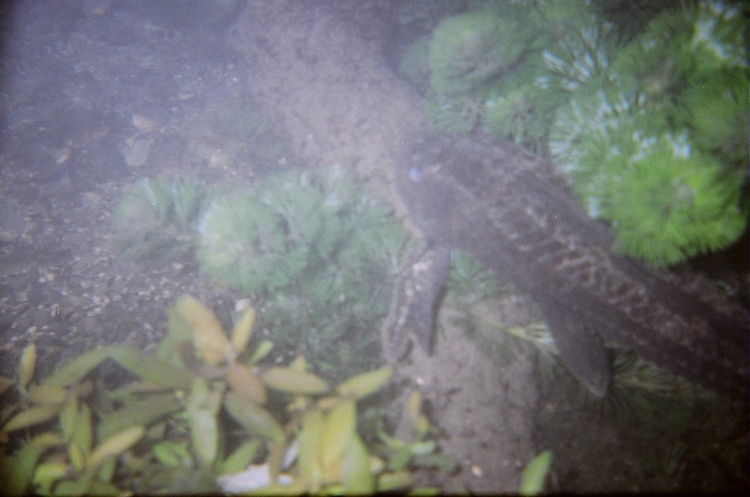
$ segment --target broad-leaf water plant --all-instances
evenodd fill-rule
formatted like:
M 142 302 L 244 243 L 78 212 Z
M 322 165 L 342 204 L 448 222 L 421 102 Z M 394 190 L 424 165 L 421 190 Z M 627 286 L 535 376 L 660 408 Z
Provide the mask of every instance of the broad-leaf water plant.
M 39 383 L 34 381 L 36 354 L 34 343 L 27 346 L 21 357 L 16 380 L 2 378 L 0 393 L 10 394 L 15 384 L 18 401 L 2 410 L 2 430 L 10 440 L 6 453 L 0 459 L 4 495 L 19 495 L 27 492 L 74 495 L 169 492 L 266 491 L 281 486 L 287 493 L 327 492 L 366 493 L 411 487 L 411 473 L 404 464 L 395 469 L 388 461 L 370 454 L 357 431 L 357 401 L 376 392 L 392 376 L 390 366 L 357 375 L 331 388 L 326 381 L 308 371 L 306 361 L 300 356 L 288 366 L 262 364 L 272 345 L 265 339 L 249 350 L 256 311 L 250 308 L 240 315 L 228 337 L 214 313 L 192 297 L 183 297 L 170 310 L 169 332 L 152 355 L 127 346 L 108 346 L 79 355 Z M 138 379 L 114 389 L 106 389 L 93 374 L 100 364 L 110 359 Z M 419 406 L 414 406 L 416 419 L 422 419 Z

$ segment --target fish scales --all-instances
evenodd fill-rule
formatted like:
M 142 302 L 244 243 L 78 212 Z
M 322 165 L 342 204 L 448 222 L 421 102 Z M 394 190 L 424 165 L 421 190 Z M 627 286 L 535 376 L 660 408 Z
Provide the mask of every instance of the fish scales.
M 608 340 L 638 352 L 645 358 L 692 381 L 731 396 L 748 397 L 748 328 L 747 311 L 726 297 L 719 305 L 681 284 L 670 272 L 651 269 L 639 262 L 613 252 L 614 238 L 605 224 L 590 218 L 570 193 L 551 163 L 508 142 L 498 143 L 482 137 L 462 137 L 425 133 L 407 138 L 397 174 L 397 186 L 416 224 L 435 245 L 465 250 L 499 275 L 510 279 L 538 302 L 565 365 L 595 394 L 606 394 L 612 374 L 609 355 L 602 343 Z

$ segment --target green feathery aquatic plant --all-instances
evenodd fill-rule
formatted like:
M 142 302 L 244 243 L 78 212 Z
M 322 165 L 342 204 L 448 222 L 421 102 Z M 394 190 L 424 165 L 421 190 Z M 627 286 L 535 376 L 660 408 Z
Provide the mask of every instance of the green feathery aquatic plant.
M 126 256 L 136 259 L 144 259 L 159 262 L 178 259 L 191 254 L 194 246 L 195 226 L 208 195 L 202 182 L 191 179 L 177 179 L 163 178 L 149 179 L 145 178 L 137 183 L 127 188 L 114 216 L 115 240 Z
M 746 227 L 747 201 L 743 192 L 746 174 L 748 123 L 748 93 L 747 62 L 737 53 L 747 53 L 736 45 L 741 28 L 737 11 L 710 1 L 693 8 L 666 12 L 652 21 L 645 31 L 615 55 L 604 77 L 591 79 L 575 91 L 570 102 L 559 111 L 550 142 L 550 148 L 563 170 L 571 176 L 574 189 L 592 216 L 609 220 L 617 236 L 616 249 L 657 266 L 674 264 L 696 255 L 728 246 L 742 235 Z
M 549 86 L 549 82 L 542 77 L 545 73 L 541 58 L 538 53 L 529 56 L 523 65 L 512 74 L 505 77 L 490 89 L 481 109 L 481 120 L 483 128 L 498 140 L 510 140 L 535 152 L 546 154 L 548 134 L 557 108 L 563 102 L 560 91 L 553 91 Z
M 117 237 L 126 255 L 162 263 L 175 259 L 188 260 L 195 254 L 203 272 L 234 288 L 255 294 L 266 301 L 263 324 L 274 329 L 278 344 L 289 354 L 305 353 L 319 371 L 332 372 L 340 377 L 366 369 L 379 359 L 378 321 L 386 314 L 392 285 L 409 241 L 408 232 L 394 219 L 388 205 L 368 193 L 337 165 L 322 172 L 293 170 L 271 177 L 258 188 L 235 189 L 221 194 L 213 192 L 210 204 L 202 184 L 192 180 L 145 179 L 128 189 L 115 216 Z
M 671 265 L 702 253 L 724 248 L 739 238 L 745 229 L 748 203 L 743 191 L 749 147 L 750 85 L 747 72 L 747 13 L 742 7 L 711 0 L 672 8 L 663 5 L 644 16 L 651 21 L 637 33 L 630 26 L 627 46 L 619 26 L 602 20 L 587 0 L 487 5 L 442 19 L 433 32 L 429 48 L 430 87 L 426 112 L 436 127 L 448 132 L 467 133 L 479 124 L 497 139 L 510 139 L 538 153 L 552 153 L 573 182 L 573 188 L 592 216 L 610 221 L 617 237 L 616 249 L 657 266 Z
M 524 35 L 522 23 L 508 12 L 505 16 L 493 9 L 482 9 L 461 14 L 447 18 L 440 23 L 433 32 L 429 52 L 432 90 L 442 95 L 453 96 L 481 90 L 504 73 L 514 68 L 522 59 L 528 43 L 529 34 Z
M 429 119 L 436 128 L 449 133 L 464 134 L 471 132 L 477 125 L 481 119 L 482 107 L 481 99 L 472 96 L 450 97 L 431 92 L 425 106 L 425 113 Z
M 592 8 L 591 2 L 584 0 L 569 0 L 558 2 L 545 2 L 540 7 L 540 14 L 543 18 L 542 28 L 550 42 L 541 51 L 545 69 L 539 77 L 544 87 L 555 93 L 563 92 L 563 98 L 595 79 L 607 78 L 611 55 L 618 47 L 618 39 L 614 33 L 613 26 L 599 19 Z
M 379 358 L 379 341 L 376 333 L 377 321 L 385 315 L 393 279 L 400 266 L 403 252 L 409 238 L 407 232 L 395 220 L 386 204 L 363 190 L 338 165 L 321 172 L 293 170 L 270 178 L 255 191 L 248 193 L 237 192 L 218 199 L 207 210 L 199 225 L 200 238 L 197 254 L 202 270 L 235 288 L 258 294 L 267 299 L 264 324 L 273 329 L 277 342 L 291 353 L 304 353 L 318 369 L 344 374 L 365 369 Z
M 428 92 L 427 115 L 436 127 L 447 132 L 467 133 L 481 123 L 485 130 L 499 139 L 510 139 L 540 153 L 546 152 L 547 134 L 557 106 L 562 104 L 556 84 L 551 84 L 542 60 L 545 47 L 555 46 L 569 34 L 570 26 L 582 19 L 577 13 L 587 6 L 584 1 L 570 1 L 565 2 L 546 2 L 533 6 L 519 3 L 483 4 L 479 8 L 443 19 L 433 32 L 429 46 L 430 87 Z M 407 63 L 417 66 L 419 59 L 411 58 L 403 61 L 402 66 Z

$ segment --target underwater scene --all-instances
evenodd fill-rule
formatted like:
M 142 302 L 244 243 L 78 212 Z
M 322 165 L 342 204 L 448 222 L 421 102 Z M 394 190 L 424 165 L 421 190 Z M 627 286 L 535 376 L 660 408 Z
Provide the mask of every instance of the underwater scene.
M 0 494 L 9 495 L 370 494 L 374 493 L 481 494 L 738 492 L 750 486 L 750 361 L 748 231 L 750 134 L 749 9 L 747 2 L 711 0 L 308 0 L 18 0 L 0 4 Z

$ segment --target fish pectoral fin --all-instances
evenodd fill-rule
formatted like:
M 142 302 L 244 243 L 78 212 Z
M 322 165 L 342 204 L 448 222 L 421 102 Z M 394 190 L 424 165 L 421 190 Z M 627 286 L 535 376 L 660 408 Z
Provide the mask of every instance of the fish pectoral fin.
M 543 313 L 556 347 L 563 363 L 570 372 L 592 393 L 598 397 L 605 396 L 610 386 L 612 375 L 611 358 L 609 353 L 598 336 L 592 332 L 581 322 L 555 305 L 543 306 Z

